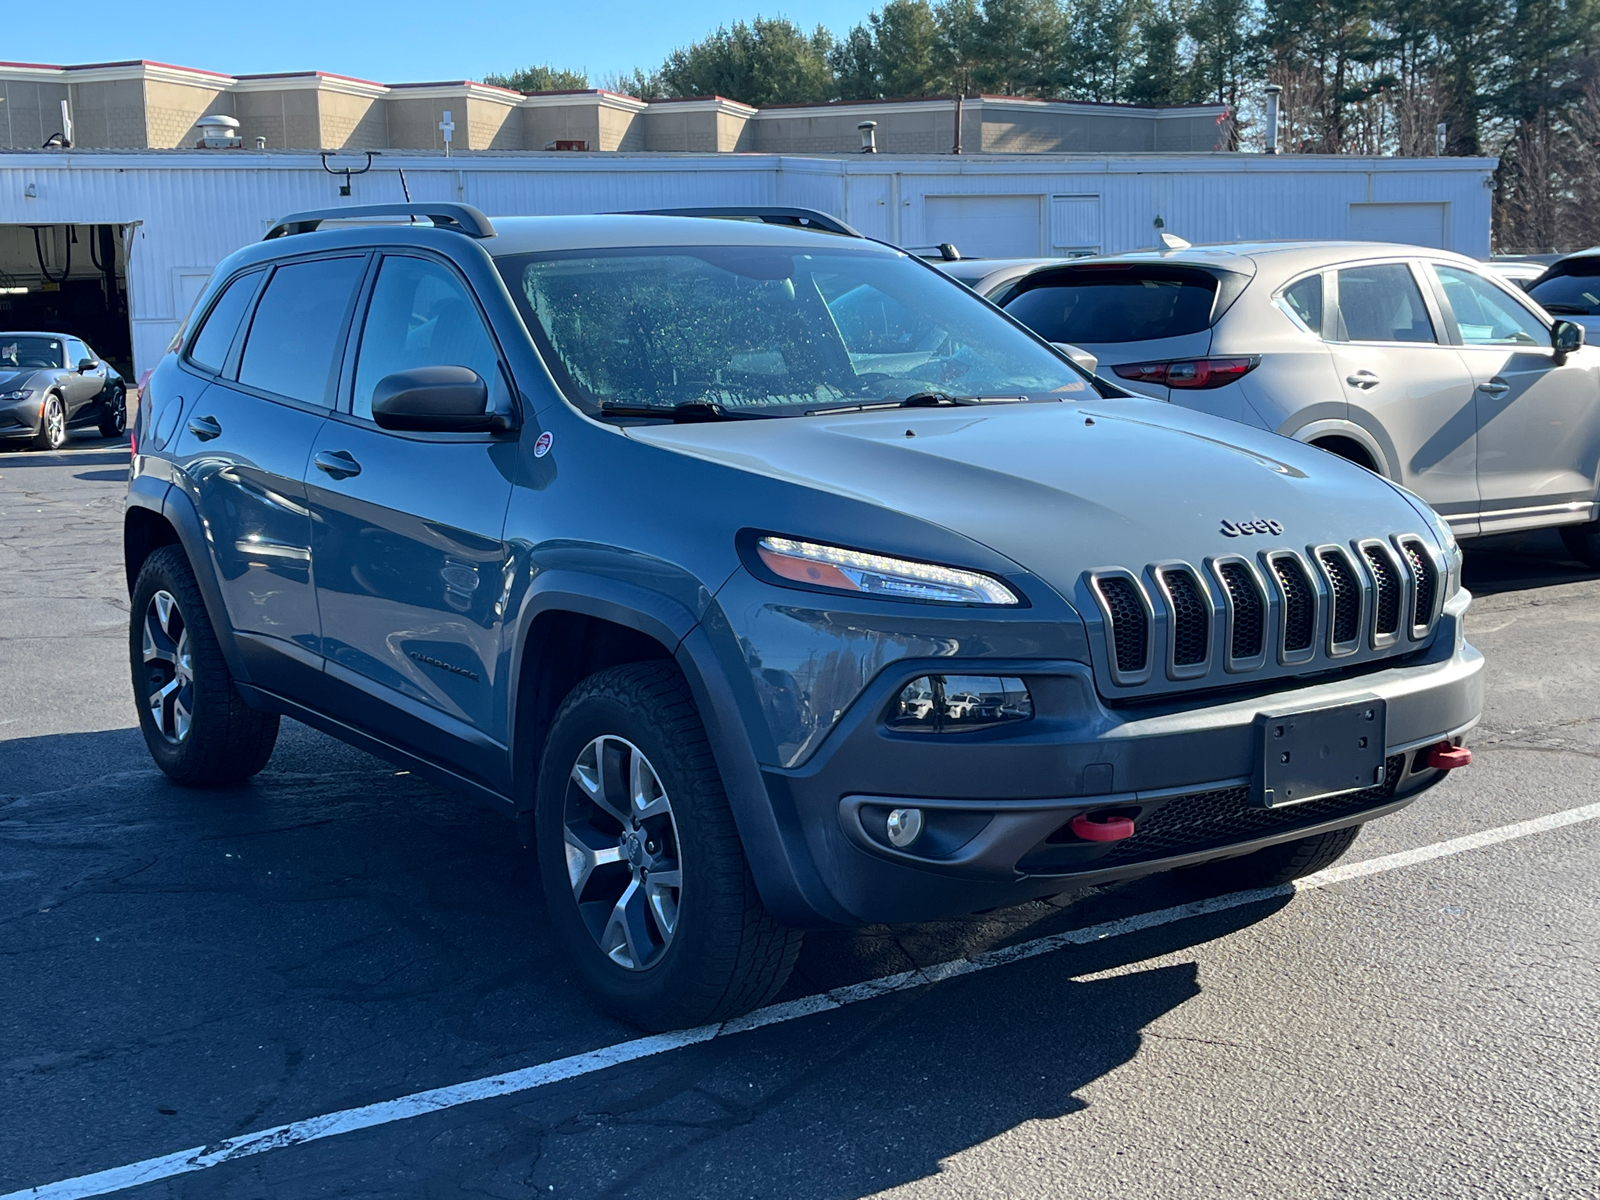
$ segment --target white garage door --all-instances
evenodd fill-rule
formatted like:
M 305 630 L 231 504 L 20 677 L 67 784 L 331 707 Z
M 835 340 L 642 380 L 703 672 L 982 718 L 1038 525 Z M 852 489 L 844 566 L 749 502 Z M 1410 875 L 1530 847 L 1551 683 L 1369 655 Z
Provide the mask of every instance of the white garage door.
M 1042 197 L 1038 195 L 1010 195 L 1006 196 L 929 196 L 925 198 L 925 243 L 932 245 L 952 242 L 963 256 L 988 258 L 1038 256 L 1042 251 Z
M 1441 249 L 1445 248 L 1445 229 L 1446 203 L 1352 203 L 1349 207 L 1347 235 L 1351 239 L 1401 243 Z

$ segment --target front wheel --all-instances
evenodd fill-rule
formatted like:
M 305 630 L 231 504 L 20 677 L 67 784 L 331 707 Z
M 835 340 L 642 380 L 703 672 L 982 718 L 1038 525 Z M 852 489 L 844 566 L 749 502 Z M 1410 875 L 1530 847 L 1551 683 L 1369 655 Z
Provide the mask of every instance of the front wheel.
M 64 403 L 59 396 L 53 394 L 46 397 L 42 406 L 39 431 L 35 436 L 32 444 L 35 449 L 52 451 L 59 450 L 67 441 L 67 423 Z
M 1283 843 L 1243 856 L 1204 863 L 1189 869 L 1209 885 L 1234 890 L 1246 890 L 1283 885 L 1330 866 L 1346 852 L 1357 838 L 1361 827 L 1357 825 Z
M 1580 525 L 1563 526 L 1560 530 L 1561 537 L 1569 553 L 1590 568 L 1600 569 L 1600 520 Z
M 103 403 L 98 429 L 102 437 L 108 439 L 120 438 L 125 433 L 127 420 L 126 397 L 124 388 L 116 387 Z
M 177 784 L 199 786 L 239 782 L 260 771 L 271 757 L 279 727 L 279 716 L 251 709 L 240 696 L 220 649 L 189 562 L 180 545 L 169 545 L 155 550 L 141 567 L 133 593 L 130 628 L 130 660 L 141 729 L 155 763 Z
M 554 932 L 601 1005 L 628 1022 L 653 1031 L 680 1028 L 735 1017 L 770 1001 L 789 975 L 801 945 L 801 934 L 776 924 L 762 907 L 700 718 L 682 675 L 670 663 L 652 662 L 609 668 L 580 683 L 559 709 L 544 748 L 534 818 L 541 873 Z

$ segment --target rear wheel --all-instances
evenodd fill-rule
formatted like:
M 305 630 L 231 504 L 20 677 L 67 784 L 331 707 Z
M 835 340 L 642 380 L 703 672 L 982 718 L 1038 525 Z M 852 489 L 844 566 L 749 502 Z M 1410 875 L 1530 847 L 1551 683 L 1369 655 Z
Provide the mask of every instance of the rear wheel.
M 110 396 L 104 401 L 98 427 L 100 433 L 103 438 L 112 439 L 121 437 L 125 431 L 127 416 L 125 390 L 119 386 L 114 388 Z
M 1561 537 L 1568 551 L 1572 556 L 1591 568 L 1600 569 L 1600 520 L 1581 525 L 1565 526 L 1560 529 Z
M 665 1030 L 732 1018 L 770 1001 L 787 978 L 801 946 L 801 934 L 776 924 L 762 907 L 698 713 L 682 676 L 670 663 L 629 664 L 600 672 L 579 684 L 559 709 L 544 749 L 534 817 L 540 866 L 552 926 L 588 987 L 607 1010 L 644 1029 Z
M 1234 890 L 1244 890 L 1282 885 L 1328 867 L 1343 855 L 1356 840 L 1361 827 L 1357 825 L 1284 843 L 1247 855 L 1200 864 L 1191 870 L 1209 885 Z
M 60 449 L 67 441 L 67 424 L 65 407 L 61 397 L 51 394 L 45 398 L 42 407 L 39 432 L 35 435 L 32 445 L 35 449 L 52 451 Z
M 260 771 L 270 758 L 279 728 L 279 717 L 250 708 L 241 697 L 224 660 L 183 548 L 173 545 L 155 550 L 143 564 L 133 592 L 129 655 L 141 729 L 156 764 L 179 785 L 198 786 L 239 782 Z

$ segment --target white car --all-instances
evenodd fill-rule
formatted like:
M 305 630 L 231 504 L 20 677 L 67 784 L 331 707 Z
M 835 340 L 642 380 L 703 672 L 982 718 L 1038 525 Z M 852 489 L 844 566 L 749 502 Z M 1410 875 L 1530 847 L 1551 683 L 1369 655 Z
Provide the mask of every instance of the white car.
M 1080 348 L 1099 359 L 1099 373 L 1143 394 L 1278 432 L 1356 461 L 1423 496 L 1462 538 L 1559 525 L 1573 554 L 1600 567 L 1596 461 L 1600 459 L 1600 348 L 1586 347 L 1582 327 L 1547 314 L 1514 286 L 1471 258 L 1440 251 L 1385 243 L 1304 242 L 1199 246 L 1072 260 L 938 263 L 1050 341 Z

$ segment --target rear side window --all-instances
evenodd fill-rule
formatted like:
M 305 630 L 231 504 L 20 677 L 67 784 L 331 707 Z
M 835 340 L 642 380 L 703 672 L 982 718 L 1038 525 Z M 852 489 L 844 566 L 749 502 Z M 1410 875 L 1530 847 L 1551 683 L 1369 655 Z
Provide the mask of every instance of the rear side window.
M 329 405 L 332 374 L 348 307 L 365 268 L 365 257 L 345 257 L 288 264 L 275 271 L 252 319 L 239 374 L 239 382 L 288 398 L 318 405 Z
M 1111 343 L 1167 338 L 1202 332 L 1212 324 L 1220 282 L 1219 275 L 1197 268 L 1139 264 L 1125 267 L 1072 268 L 1040 275 L 1023 282 L 1023 290 L 1004 305 L 1007 311 L 1048 341 L 1078 344 Z
M 1405 342 L 1425 343 L 1437 341 L 1435 331 L 1410 268 L 1401 262 L 1344 269 L 1338 272 L 1338 296 L 1343 341 Z
M 1577 260 L 1563 266 L 1563 274 L 1543 279 L 1529 289 L 1529 294 L 1548 312 L 1555 315 L 1600 315 L 1600 258 Z
M 253 272 L 234 279 L 228 284 L 206 318 L 204 324 L 191 345 L 188 358 L 195 364 L 211 372 L 220 372 L 225 364 L 227 354 L 250 299 L 259 281 L 260 272 Z
M 1282 297 L 1283 305 L 1311 332 L 1321 336 L 1323 317 L 1323 282 L 1320 274 L 1315 274 L 1298 281 L 1285 290 Z

